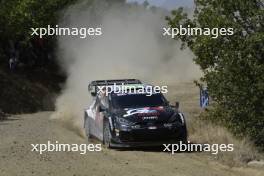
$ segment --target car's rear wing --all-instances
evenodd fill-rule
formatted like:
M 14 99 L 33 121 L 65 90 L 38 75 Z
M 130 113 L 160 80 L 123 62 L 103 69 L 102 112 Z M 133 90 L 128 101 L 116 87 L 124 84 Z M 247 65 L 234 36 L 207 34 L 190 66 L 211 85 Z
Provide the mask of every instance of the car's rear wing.
M 120 85 L 125 84 L 123 85 L 134 84 L 142 84 L 142 82 L 140 80 L 136 79 L 117 79 L 115 80 L 98 80 L 90 82 L 88 86 L 88 91 L 92 93 L 96 93 L 98 89 L 98 86 L 108 86 L 116 84 L 114 85 Z

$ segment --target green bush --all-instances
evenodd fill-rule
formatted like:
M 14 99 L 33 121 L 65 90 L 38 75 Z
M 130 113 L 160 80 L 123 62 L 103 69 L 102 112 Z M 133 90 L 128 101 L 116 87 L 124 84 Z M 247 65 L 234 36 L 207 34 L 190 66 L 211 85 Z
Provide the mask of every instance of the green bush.
M 211 36 L 200 35 L 186 36 L 178 36 L 179 39 L 192 50 L 195 55 L 194 61 L 200 66 L 204 73 L 202 80 L 208 85 L 210 95 L 215 103 L 214 107 L 209 111 L 211 115 L 209 118 L 215 122 L 223 124 L 233 131 L 238 136 L 250 136 L 253 141 L 264 150 L 264 9 L 263 1 L 257 0 L 197 0 L 194 17 L 190 20 L 181 8 L 172 12 L 172 16 L 167 18 L 168 22 L 171 27 L 179 27 L 179 25 L 194 27 L 209 28 L 234 28 L 234 35 L 218 36 L 216 39 Z

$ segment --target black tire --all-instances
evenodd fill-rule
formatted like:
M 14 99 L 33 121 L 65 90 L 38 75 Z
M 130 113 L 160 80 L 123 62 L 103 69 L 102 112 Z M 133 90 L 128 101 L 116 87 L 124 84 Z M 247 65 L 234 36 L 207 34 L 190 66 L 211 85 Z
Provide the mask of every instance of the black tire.
M 103 133 L 103 143 L 107 148 L 111 148 L 111 134 L 109 124 L 106 120 L 106 122 L 104 122 Z
M 180 137 L 180 141 L 184 142 L 182 143 L 187 143 L 188 137 L 187 128 L 185 124 L 182 128 L 182 131 Z
M 89 125 L 89 122 L 87 114 L 85 112 L 84 122 L 84 126 L 86 135 L 88 140 L 90 139 Z

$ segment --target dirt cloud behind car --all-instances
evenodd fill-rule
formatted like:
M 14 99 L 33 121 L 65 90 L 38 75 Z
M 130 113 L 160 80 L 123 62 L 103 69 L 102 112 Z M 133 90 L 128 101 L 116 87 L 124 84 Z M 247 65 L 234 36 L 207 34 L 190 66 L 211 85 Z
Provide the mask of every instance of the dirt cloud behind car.
M 147 10 L 140 6 L 107 5 L 103 3 L 97 4 L 93 4 L 86 8 L 83 2 L 69 8 L 62 14 L 60 26 L 75 27 L 98 27 L 102 28 L 102 35 L 86 39 L 74 38 L 70 36 L 60 36 L 58 39 L 58 59 L 61 66 L 68 76 L 63 92 L 56 100 L 56 111 L 52 117 L 62 119 L 66 122 L 67 126 L 78 130 L 82 125 L 83 110 L 90 102 L 87 87 L 89 81 L 99 79 L 108 79 L 137 78 L 159 85 L 165 85 L 183 81 L 191 80 L 200 77 L 201 73 L 199 69 L 192 61 L 193 55 L 188 49 L 183 51 L 180 50 L 180 44 L 173 40 L 167 39 L 162 36 L 162 29 L 166 24 L 165 16 L 166 12 L 161 10 L 153 11 Z

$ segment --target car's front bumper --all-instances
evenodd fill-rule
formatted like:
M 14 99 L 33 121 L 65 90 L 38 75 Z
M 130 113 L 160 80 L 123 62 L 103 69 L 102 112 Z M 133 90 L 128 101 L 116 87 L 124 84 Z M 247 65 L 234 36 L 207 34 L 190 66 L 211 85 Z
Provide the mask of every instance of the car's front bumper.
M 112 141 L 110 144 L 111 147 L 114 148 L 123 148 L 140 147 L 156 147 L 161 146 L 165 144 L 174 144 L 179 142 L 179 140 L 169 140 L 171 141 L 165 140 L 167 141 L 154 141 L 138 142 L 123 142 L 117 143 Z
M 186 140 L 186 127 L 183 125 L 177 125 L 170 127 L 170 128 L 162 126 L 155 126 L 155 128 L 149 128 L 149 127 L 137 129 L 125 128 L 117 130 L 116 130 L 114 135 L 112 135 L 111 144 L 112 147 L 133 147 L 154 146 L 160 146 L 164 144 L 174 143 L 177 142 L 181 141 Z

